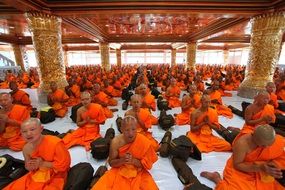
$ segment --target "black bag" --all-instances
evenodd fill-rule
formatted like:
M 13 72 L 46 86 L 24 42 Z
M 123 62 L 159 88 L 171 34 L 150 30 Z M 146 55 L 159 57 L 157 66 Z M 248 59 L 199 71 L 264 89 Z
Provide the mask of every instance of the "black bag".
M 167 110 L 172 109 L 168 107 L 168 101 L 167 100 L 163 100 L 162 96 L 159 96 L 157 100 L 157 104 L 158 110 Z
M 71 117 L 72 121 L 76 123 L 77 117 L 77 110 L 84 105 L 81 103 L 79 104 L 78 104 L 72 107 L 71 112 L 70 119 Z
M 117 129 L 120 133 L 122 133 L 121 129 L 122 117 L 117 117 L 116 121 Z
M 166 131 L 160 143 L 160 145 L 159 152 L 161 157 L 167 157 L 169 156 L 169 152 L 170 144 L 172 137 L 172 133 L 170 131 Z
M 131 92 L 130 92 L 128 88 L 124 88 L 122 91 L 121 99 L 122 98 L 124 100 L 128 101 L 132 98 L 130 97 L 134 94 Z
M 108 128 L 105 134 L 104 138 L 110 141 L 115 137 L 115 130 L 111 127 L 109 128 Z
M 223 126 L 221 124 L 219 129 L 213 129 L 228 142 L 229 142 L 231 145 L 237 135 L 239 134 L 239 131 L 230 131 Z
M 106 159 L 108 157 L 109 153 L 109 151 L 110 141 L 104 138 L 100 137 L 101 138 L 97 138 L 95 141 L 91 142 L 91 153 L 93 157 L 94 158 L 99 160 Z
M 31 112 L 30 113 L 30 117 L 37 118 L 38 118 L 39 114 L 39 111 L 37 111 L 37 108 L 32 108 Z
M 176 157 L 181 159 L 186 162 L 189 156 L 194 159 L 198 160 L 202 160 L 202 158 L 201 153 L 196 145 L 192 143 L 192 142 L 187 136 L 183 135 L 182 135 L 177 138 L 173 139 L 171 143 L 170 144 L 170 154 L 174 156 L 172 157 Z
M 99 167 L 96 171 L 90 184 L 89 189 L 93 189 L 92 188 L 105 173 L 107 171 L 108 171 L 107 167 L 104 165 L 103 165 Z
M 122 104 L 122 110 L 127 110 L 128 106 L 128 101 L 124 101 Z
M 175 121 L 172 115 L 169 114 L 167 115 L 165 110 L 161 110 L 158 122 L 160 127 L 164 130 L 166 130 L 166 131 L 173 126 L 174 126 L 175 122 Z
M 7 154 L 0 156 L 0 163 L 1 166 L 0 171 L 0 189 L 2 189 L 10 183 L 15 180 L 21 177 L 27 173 L 28 172 L 25 168 L 25 164 L 23 160 L 20 160 L 13 157 Z
M 230 108 L 233 113 L 241 117 L 244 117 L 244 113 L 238 109 L 230 105 L 227 107 Z
M 48 135 L 57 136 L 61 134 L 57 131 L 52 131 L 47 129 L 43 129 L 42 134 L 43 135 Z
M 194 175 L 192 170 L 185 162 L 178 158 L 173 158 L 172 160 L 172 164 L 174 167 L 177 173 L 179 179 L 184 185 L 188 185 L 187 186 L 184 190 L 210 190 L 212 189 L 203 184 L 201 184 L 197 177 Z
M 82 162 L 84 163 L 79 163 L 75 165 L 69 170 L 67 180 L 64 187 L 64 190 L 73 190 L 86 189 L 88 188 L 93 176 L 94 170 L 90 163 Z
M 51 122 L 55 120 L 56 119 L 56 115 L 55 111 L 51 108 L 46 112 L 47 111 L 40 111 L 40 120 L 42 124 L 46 124 Z
M 109 128 L 106 133 L 104 138 L 101 138 L 103 137 L 98 138 L 92 142 L 91 143 L 91 153 L 93 157 L 94 158 L 99 160 L 106 159 L 109 155 L 109 150 L 111 141 L 114 137 L 115 136 L 115 132 L 113 128 Z
M 160 96 L 158 95 L 162 95 L 161 94 L 156 88 L 153 88 L 151 91 L 151 96 L 152 94 L 155 98 L 156 99 Z

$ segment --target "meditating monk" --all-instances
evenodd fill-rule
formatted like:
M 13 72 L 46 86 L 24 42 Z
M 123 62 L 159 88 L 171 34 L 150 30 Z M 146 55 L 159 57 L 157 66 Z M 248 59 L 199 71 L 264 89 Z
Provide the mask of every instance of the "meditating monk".
M 216 190 L 284 190 L 284 187 L 278 183 L 275 179 L 282 178 L 282 174 L 281 170 L 285 170 L 285 155 L 284 151 L 285 141 L 283 137 L 276 135 L 274 129 L 268 125 L 262 125 L 255 128 L 254 132 L 242 135 L 239 139 L 234 142 L 232 155 L 227 162 L 223 174 L 223 180 L 218 172 L 202 172 L 200 175 L 212 181 L 216 184 Z
M 8 148 L 15 151 L 21 151 L 25 143 L 25 142 L 20 133 L 20 127 L 21 123 L 30 117 L 30 113 L 27 107 L 20 105 L 14 104 L 13 105 L 11 96 L 9 93 L 3 92 L 4 93 L 0 93 L 0 105 L 3 109 L 0 109 L 0 148 Z
M 65 116 L 68 110 L 67 106 L 66 105 L 68 101 L 69 97 L 63 90 L 59 89 L 58 88 L 56 82 L 55 83 L 54 81 L 50 83 L 51 94 L 50 92 L 47 97 L 47 101 L 48 105 L 52 107 L 53 108 L 55 112 L 57 117 L 61 117 L 61 118 Z
M 166 89 L 165 96 L 166 100 L 168 100 L 169 105 L 167 105 L 171 108 L 179 107 L 181 106 L 180 95 L 181 91 L 179 87 L 175 84 L 178 84 L 176 83 L 176 79 L 172 78 L 170 82 L 170 86 Z
M 175 120 L 177 125 L 185 125 L 190 124 L 190 116 L 192 111 L 200 107 L 201 103 L 200 101 L 201 97 L 201 92 L 197 91 L 197 88 L 195 84 L 189 86 L 189 95 L 185 95 L 182 99 L 181 108 L 182 112 L 179 114 L 175 115 Z
M 148 172 L 152 167 L 152 165 L 156 162 L 158 158 L 148 138 L 141 134 L 136 132 L 136 127 L 138 126 L 137 121 L 134 117 L 130 116 L 126 116 L 122 122 L 122 133 L 114 138 L 111 143 L 109 157 L 109 162 L 111 169 L 105 173 L 93 187 L 92 190 L 158 190 L 158 188 L 150 173 Z
M 153 147 L 155 151 L 157 151 L 159 147 L 159 145 L 157 141 L 152 137 L 152 133 L 147 130 L 151 128 L 152 122 L 151 115 L 149 111 L 145 109 L 141 108 L 142 101 L 142 97 L 140 95 L 136 94 L 131 97 L 131 103 L 132 109 L 128 110 L 125 114 L 125 116 L 129 116 L 130 115 L 136 118 L 137 120 L 137 127 L 136 129 L 138 133 L 142 134 L 148 138 L 151 142 L 151 144 Z
M 208 92 L 211 100 L 211 106 L 215 107 L 217 111 L 218 115 L 222 115 L 226 117 L 231 118 L 233 117 L 233 113 L 232 113 L 231 109 L 224 105 L 223 104 L 220 91 L 219 90 L 219 81 L 214 81 L 211 88 Z
M 80 87 L 75 83 L 75 79 L 71 79 L 70 81 L 69 79 L 69 85 L 65 87 L 65 91 L 66 93 L 69 97 L 68 106 L 72 106 L 76 105 L 80 103 L 80 96 L 81 92 L 80 91 Z
M 108 96 L 113 97 L 121 97 L 121 91 L 120 91 L 116 89 L 111 85 L 110 85 L 108 80 L 105 80 L 103 81 L 104 85 L 103 90 Z
M 54 136 L 47 135 L 47 136 L 41 134 L 43 127 L 42 127 L 39 119 L 35 118 L 31 118 L 23 122 L 21 126 L 21 132 L 23 137 L 27 143 L 25 145 L 23 149 L 23 153 L 25 160 L 25 167 L 29 172 L 24 176 L 9 184 L 4 190 L 32 190 L 59 189 L 63 189 L 67 174 L 70 167 L 71 160 L 70 155 L 68 151 L 65 147 L 60 139 Z
M 29 94 L 24 91 L 19 89 L 17 83 L 15 81 L 11 81 L 9 84 L 9 87 L 12 91 L 10 93 L 13 100 L 13 104 L 17 104 L 25 106 L 30 110 L 32 109 L 31 101 L 29 97 Z
M 101 91 L 100 90 L 100 85 L 96 83 L 95 85 L 94 83 L 93 89 L 91 95 L 92 93 L 92 102 L 101 105 L 104 111 L 106 118 L 112 118 L 113 116 L 113 111 L 108 108 L 107 106 L 116 106 L 118 101 L 112 98 L 108 97 L 108 95 Z
M 83 106 L 78 109 L 77 112 L 77 124 L 78 128 L 74 131 L 72 133 L 68 133 L 63 139 L 63 141 L 66 147 L 69 148 L 73 146 L 78 145 L 84 146 L 86 150 L 90 150 L 90 143 L 94 140 L 100 137 L 100 133 L 99 125 L 104 123 L 106 119 L 104 112 L 101 105 L 95 103 L 91 103 L 91 97 L 90 93 L 86 92 L 82 92 L 84 93 L 81 93 L 81 101 L 83 105 Z
M 218 122 L 218 115 L 215 109 L 210 108 L 210 97 L 207 95 L 203 95 L 201 99 L 201 107 L 193 111 L 191 115 L 191 123 L 190 130 L 187 134 L 187 136 L 198 148 L 201 152 L 206 152 L 217 151 L 215 152 L 230 151 L 231 149 L 231 144 L 230 144 L 226 141 L 225 140 L 215 136 L 212 133 L 212 129 L 215 129 L 220 127 L 219 123 Z
M 158 120 L 155 116 L 151 114 L 151 111 L 156 111 L 156 103 L 155 98 L 151 93 L 150 91 L 145 84 L 142 84 L 136 88 L 139 95 L 141 95 L 142 99 L 142 104 L 141 108 L 144 108 L 149 111 L 151 115 L 152 125 L 156 125 L 158 124 Z
M 268 93 L 264 91 L 263 91 L 259 93 L 254 97 L 254 102 L 246 108 L 245 113 L 245 123 L 239 134 L 236 138 L 237 138 L 243 134 L 251 133 L 253 132 L 255 127 L 259 125 L 274 123 L 276 118 L 274 112 L 274 108 L 272 105 L 268 104 L 270 98 Z M 235 128 L 231 128 L 229 129 L 235 130 L 239 130 L 238 128 L 234 129 Z
M 270 97 L 269 104 L 273 106 L 275 110 L 275 114 L 283 114 L 284 112 L 278 109 L 279 105 L 277 98 L 277 95 L 275 94 L 276 88 L 275 84 L 272 82 L 268 82 L 266 85 L 266 90 L 268 93 Z

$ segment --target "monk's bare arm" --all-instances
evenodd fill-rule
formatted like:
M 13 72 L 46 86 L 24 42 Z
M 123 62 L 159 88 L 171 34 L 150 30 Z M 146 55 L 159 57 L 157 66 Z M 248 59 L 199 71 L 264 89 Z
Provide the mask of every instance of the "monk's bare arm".
M 84 110 L 83 111 L 82 107 L 78 109 L 77 114 L 77 121 L 76 119 L 77 126 L 81 127 L 82 126 L 88 123 L 87 122 L 87 121 L 82 119 L 81 116 L 81 115 Z
M 191 113 L 191 121 L 190 130 L 193 132 L 198 131 L 202 126 L 206 124 L 203 120 L 201 123 L 200 123 L 196 125 L 196 120 L 198 116 L 197 110 Z
M 119 150 L 119 138 L 118 136 L 114 138 L 111 142 L 109 154 L 109 163 L 111 167 L 118 167 L 122 166 L 125 162 L 124 163 L 124 158 L 125 157 L 119 158 L 118 148 Z
M 191 100 L 189 104 L 188 102 L 189 98 L 190 97 L 186 96 L 182 98 L 182 101 L 181 106 L 182 110 L 184 110 L 190 107 L 191 107 L 192 102 Z
M 253 120 L 252 118 L 254 114 L 252 110 L 252 109 L 251 105 L 250 107 L 247 107 L 245 111 L 245 121 L 247 125 L 256 125 L 260 123 L 264 120 L 263 117 L 262 117 L 258 119 Z
M 244 162 L 244 160 L 248 150 L 248 145 L 244 138 L 239 140 L 234 144 L 233 149 L 233 162 L 234 168 L 240 171 L 245 172 L 257 172 L 261 171 L 261 165 L 259 164 L 252 163 L 248 163 Z
M 22 124 L 18 121 L 13 119 L 11 119 L 6 115 L 8 114 L 0 114 L 0 120 L 3 121 L 5 126 L 6 126 L 6 124 L 18 127 L 22 126 L 20 125 Z M 0 123 L 0 127 L 1 129 L 1 125 Z

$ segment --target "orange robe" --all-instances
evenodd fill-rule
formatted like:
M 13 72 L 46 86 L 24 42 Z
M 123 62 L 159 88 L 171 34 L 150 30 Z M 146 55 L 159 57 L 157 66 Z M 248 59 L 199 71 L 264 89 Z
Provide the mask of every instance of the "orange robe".
M 80 127 L 71 133 L 68 133 L 63 139 L 63 141 L 66 147 L 69 148 L 76 145 L 80 145 L 85 146 L 86 150 L 90 150 L 90 143 L 100 137 L 101 137 L 100 133 L 99 125 L 97 124 L 90 124 L 88 123 Z M 93 103 L 91 103 L 88 108 L 88 110 L 81 115 L 81 116 L 83 120 L 87 118 L 88 117 L 90 117 L 90 119 L 95 120 L 100 123 L 103 123 L 106 119 L 101 105 Z
M 13 126 L 9 125 L 6 125 L 5 131 L 2 133 L 0 133 L 0 147 L 8 147 L 13 150 L 16 151 L 21 151 L 23 147 L 25 144 L 25 142 L 20 133 L 20 127 Z M 14 105 L 12 109 L 7 115 L 10 119 L 16 120 L 17 122 L 21 123 L 30 117 L 30 114 L 28 109 L 27 108 L 27 107 L 20 105 Z
M 176 96 L 176 95 L 180 95 L 181 91 L 179 87 L 177 86 L 173 87 L 169 86 L 167 90 L 169 92 L 171 93 L 169 94 L 175 94 L 175 96 L 165 96 L 166 100 L 168 100 L 169 104 L 169 107 L 173 108 L 178 107 L 182 106 L 181 105 L 181 102 L 179 98 L 177 97 Z
M 212 100 L 216 100 L 214 99 L 218 100 L 219 104 L 213 104 L 215 103 L 210 104 L 212 105 L 216 108 L 218 115 L 222 115 L 231 119 L 233 117 L 233 113 L 232 113 L 231 109 L 223 105 L 222 101 L 221 94 L 218 90 L 214 90 L 216 91 L 210 93 L 210 99 Z
M 61 117 L 61 118 L 65 116 L 68 110 L 68 109 L 65 103 L 61 103 L 64 102 L 68 102 L 66 101 L 70 98 L 69 97 L 63 90 L 59 89 L 58 88 L 55 92 L 51 93 L 51 97 L 53 102 L 52 108 L 55 110 L 56 116 Z
M 151 144 L 155 151 L 157 151 L 159 147 L 159 145 L 157 141 L 152 137 L 152 133 L 147 130 L 150 129 L 152 125 L 152 118 L 150 113 L 149 110 L 142 108 L 141 108 L 138 114 L 139 119 L 145 124 L 145 128 L 142 128 L 138 123 L 137 128 L 137 132 L 144 135 L 145 136 L 151 141 Z
M 152 110 L 155 111 L 156 109 L 156 105 L 155 98 L 149 91 L 149 94 L 148 92 L 144 98 L 143 96 L 143 100 L 146 104 L 151 106 L 151 109 L 150 111 L 149 109 L 149 111 L 151 115 L 152 125 L 156 125 L 158 124 L 158 120 L 155 116 L 151 114 L 151 111 Z
M 225 140 L 215 136 L 212 133 L 212 129 L 207 125 L 203 125 L 199 130 L 194 132 L 190 131 L 187 133 L 187 137 L 191 139 L 191 140 L 198 148 L 201 152 L 205 152 L 205 153 L 214 151 L 219 152 L 226 151 L 230 151 L 231 149 L 231 144 L 226 141 Z M 208 108 L 208 111 L 202 114 L 197 118 L 196 123 L 197 124 L 202 123 L 204 119 L 207 115 L 208 117 L 210 122 L 214 124 L 219 128 L 218 117 L 217 111 L 211 108 Z
M 119 148 L 119 157 L 123 157 L 126 153 L 130 153 L 132 156 L 140 161 L 143 167 L 141 169 L 137 168 L 132 165 L 125 165 L 118 167 L 113 167 L 102 176 L 97 183 L 93 186 L 92 190 L 158 190 L 158 188 L 150 173 L 146 171 L 151 169 L 153 164 L 158 160 L 157 156 L 151 145 L 151 142 L 144 136 L 138 133 L 134 141 L 134 142 L 125 145 Z
M 31 171 L 22 177 L 8 185 L 4 190 L 34 190 L 63 189 L 65 181 L 67 176 L 71 161 L 69 152 L 64 146 L 62 142 L 59 138 L 52 136 L 46 135 L 48 136 L 44 136 L 42 141 L 32 153 L 30 158 L 41 158 L 45 161 L 52 162 L 53 164 L 53 168 L 43 168 L 45 167 L 40 168 L 36 171 Z
M 70 89 L 72 93 L 73 94 L 69 97 L 68 106 L 73 106 L 79 104 L 81 100 L 80 99 L 81 92 L 80 91 L 80 87 L 77 85 L 73 85 Z
M 117 100 L 113 99 L 110 99 L 107 94 L 104 93 L 104 92 L 100 92 L 97 94 L 93 95 L 94 100 L 95 99 L 94 103 L 96 103 L 100 104 L 100 102 L 96 102 L 96 99 L 100 100 L 100 101 L 109 106 L 110 104 L 110 106 L 114 106 L 116 104 L 117 106 Z M 113 116 L 113 112 L 107 107 L 105 107 L 103 106 L 104 113 L 107 118 L 112 118 Z
M 118 90 L 114 89 L 114 87 L 110 85 L 106 88 L 106 91 L 114 97 L 121 97 L 121 92 Z
M 265 115 L 269 115 L 273 120 L 272 123 L 275 123 L 275 119 L 276 119 L 274 112 L 274 107 L 272 105 L 268 104 L 263 108 L 264 109 L 260 111 L 254 115 L 253 115 L 251 119 L 254 120 L 258 119 L 265 116 Z M 245 123 L 238 136 L 239 137 L 243 134 L 252 133 L 257 125 L 256 126 L 248 125 Z M 266 124 L 266 122 L 261 122 L 263 123 L 259 123 L 258 125 Z
M 233 157 L 231 156 L 227 162 L 223 174 L 223 180 L 218 183 L 215 190 L 284 190 L 285 188 L 282 186 L 273 178 L 271 182 L 263 180 L 264 173 L 258 172 L 245 173 L 235 169 L 233 165 Z M 257 163 L 269 161 L 273 161 L 280 169 L 285 169 L 285 155 L 284 151 L 285 141 L 283 137 L 276 135 L 276 139 L 272 145 L 267 147 L 259 147 L 251 152 L 246 154 L 244 162 L 251 163 Z
M 30 110 L 32 109 L 31 101 L 30 100 L 29 96 L 25 91 L 21 90 L 16 90 L 18 91 L 12 94 L 11 92 L 11 95 L 13 99 L 13 103 L 15 104 L 19 104 L 25 106 Z
M 176 115 L 175 120 L 176 124 L 179 125 L 185 125 L 190 124 L 191 120 L 190 122 L 190 116 L 193 110 L 194 110 L 200 106 L 201 102 L 200 103 L 201 95 L 199 93 L 195 93 L 193 97 L 194 103 L 192 106 L 187 109 L 183 110 L 182 111 L 181 113 Z M 188 98 L 190 99 L 186 100 L 187 102 L 186 104 L 190 103 L 191 101 L 192 103 L 192 98 Z

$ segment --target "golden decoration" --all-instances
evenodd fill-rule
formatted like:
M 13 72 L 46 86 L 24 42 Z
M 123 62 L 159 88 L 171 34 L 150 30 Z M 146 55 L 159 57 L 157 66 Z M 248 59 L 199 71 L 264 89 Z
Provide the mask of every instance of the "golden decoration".
M 171 66 L 175 66 L 176 64 L 176 49 L 172 49 L 171 52 Z
M 41 82 L 40 87 L 44 92 L 50 91 L 50 82 L 55 81 L 57 82 L 59 88 L 63 88 L 67 85 L 65 69 L 65 66 L 63 62 L 62 41 L 61 36 L 62 38 L 61 29 L 61 18 L 51 15 L 39 12 L 29 12 L 25 14 L 30 30 L 32 34 L 33 44 L 34 45 L 36 58 L 39 66 L 39 74 Z
M 250 52 L 248 61 L 246 69 L 245 78 L 239 87 L 238 96 L 249 98 L 253 98 L 258 92 L 265 89 L 266 83 L 272 81 L 276 65 L 279 59 L 281 49 L 282 39 L 285 27 L 285 14 L 283 11 L 278 13 L 272 13 L 255 17 L 251 19 L 252 26 L 252 30 L 250 48 Z
M 121 50 L 120 49 L 116 49 L 116 52 L 117 64 L 118 67 L 121 67 L 122 63 L 121 58 Z
M 191 69 L 195 69 L 196 58 L 196 54 L 197 44 L 196 42 L 189 42 L 191 43 L 187 43 L 186 50 L 187 56 L 186 58 L 187 68 Z
M 100 42 L 99 45 L 100 52 L 101 56 L 101 64 L 103 68 L 105 71 L 109 71 L 110 70 L 110 66 L 109 51 L 109 44 L 104 42 Z

